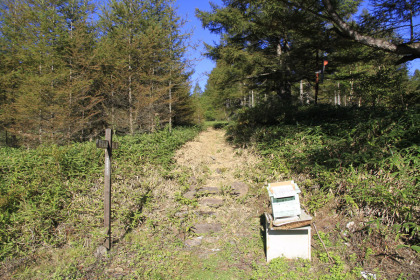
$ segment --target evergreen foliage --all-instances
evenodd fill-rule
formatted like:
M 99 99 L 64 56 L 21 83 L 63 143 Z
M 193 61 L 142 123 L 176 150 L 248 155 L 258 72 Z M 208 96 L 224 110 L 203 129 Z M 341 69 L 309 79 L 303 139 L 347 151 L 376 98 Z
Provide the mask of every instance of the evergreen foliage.
M 417 250 L 419 240 L 418 209 L 418 140 L 419 136 L 418 89 L 419 70 L 411 78 L 404 63 L 417 57 L 418 35 L 414 31 L 413 18 L 419 14 L 417 4 L 412 1 L 370 1 L 376 6 L 372 13 L 365 9 L 357 18 L 355 14 L 362 1 L 258 1 L 223 1 L 222 7 L 213 5 L 210 12 L 196 11 L 205 28 L 221 35 L 222 40 L 215 46 L 207 46 L 208 56 L 216 60 L 216 68 L 211 72 L 206 89 L 202 95 L 202 104 L 212 104 L 204 109 L 207 120 L 216 120 L 217 111 L 224 113 L 224 119 L 233 120 L 228 128 L 229 139 L 240 145 L 255 145 L 266 159 L 267 169 L 282 177 L 299 179 L 309 192 L 306 208 L 314 213 L 332 196 L 338 204 L 337 211 L 350 216 L 361 212 L 379 227 L 392 226 L 390 233 L 397 241 L 402 235 L 404 242 Z M 412 29 L 408 40 L 399 30 L 406 25 Z
M 342 106 L 355 105 L 359 106 L 366 105 L 406 108 L 416 103 L 408 102 L 410 82 L 405 64 L 400 63 L 401 56 L 397 53 L 389 52 L 380 49 L 362 45 L 343 36 L 329 21 L 324 1 L 307 1 L 303 4 L 299 1 L 224 1 L 222 7 L 213 5 L 210 12 L 197 11 L 197 16 L 201 19 L 203 26 L 215 33 L 221 34 L 223 39 L 217 46 L 208 46 L 208 55 L 216 61 L 216 68 L 211 72 L 206 90 L 202 97 L 212 100 L 217 109 L 225 112 L 225 118 L 230 119 L 240 108 L 253 107 L 258 103 L 271 102 L 282 102 L 287 107 L 312 103 L 330 103 Z M 334 11 L 350 25 L 377 40 L 397 41 L 401 39 L 397 29 L 385 29 L 377 17 L 366 10 L 360 15 L 361 21 L 357 26 L 353 19 L 361 1 L 334 1 Z M 210 119 L 215 117 L 212 108 L 207 110 Z
M 173 0 L 163 1 L 110 0 L 101 13 L 99 22 L 91 20 L 96 16 L 97 8 L 90 1 L 82 0 L 47 1 L 2 1 L 0 44 L 1 49 L 0 80 L 0 100 L 2 107 L 0 114 L 0 127 L 6 134 L 6 142 L 34 146 L 46 142 L 61 143 L 86 140 L 96 136 L 108 125 L 115 129 L 133 134 L 139 131 L 155 131 L 157 122 L 164 124 L 186 124 L 192 122 L 193 106 L 189 96 L 189 64 L 185 57 L 187 35 L 180 32 L 182 20 L 177 16 Z

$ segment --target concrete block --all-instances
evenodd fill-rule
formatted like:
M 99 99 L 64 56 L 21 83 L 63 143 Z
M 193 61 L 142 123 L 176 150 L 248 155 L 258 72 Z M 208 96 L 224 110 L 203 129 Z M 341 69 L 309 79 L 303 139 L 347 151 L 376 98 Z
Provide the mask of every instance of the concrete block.
M 269 221 L 266 221 L 266 257 L 268 262 L 275 258 L 280 257 L 284 257 L 290 259 L 295 259 L 299 258 L 306 259 L 311 259 L 311 226 L 307 226 L 293 229 L 281 230 L 276 230 L 270 229 Z

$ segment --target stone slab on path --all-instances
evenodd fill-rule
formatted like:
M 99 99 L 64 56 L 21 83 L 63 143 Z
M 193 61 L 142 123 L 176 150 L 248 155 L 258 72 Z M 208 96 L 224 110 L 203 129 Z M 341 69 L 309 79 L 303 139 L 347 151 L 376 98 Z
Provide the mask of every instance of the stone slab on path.
M 217 187 L 204 187 L 197 190 L 195 189 L 190 190 L 182 195 L 186 198 L 190 199 L 194 199 L 199 193 L 204 194 L 216 194 L 220 193 L 220 189 Z
M 251 193 L 251 186 L 244 174 L 252 172 L 259 160 L 246 150 L 235 150 L 233 146 L 226 142 L 225 131 L 210 129 L 201 133 L 194 141 L 186 143 L 177 153 L 176 161 L 179 166 L 179 172 L 189 172 L 189 181 L 180 186 L 184 197 L 197 201 L 198 205 L 189 203 L 187 209 L 181 208 L 177 214 L 181 217 L 183 223 L 191 226 L 190 231 L 179 237 L 183 242 L 185 248 L 191 252 L 191 257 L 208 259 L 211 254 L 216 254 L 226 242 L 233 244 L 238 240 L 242 241 L 259 233 L 259 228 L 253 225 L 258 225 L 261 221 L 243 217 L 244 213 L 253 212 L 254 208 L 252 204 L 241 200 Z M 241 217 L 240 229 L 233 229 L 226 224 L 236 220 Z M 185 190 L 186 185 L 190 188 Z
M 197 191 L 195 190 L 191 190 L 187 192 L 183 195 L 183 196 L 188 199 L 194 199 L 197 193 Z
M 188 247 L 190 247 L 199 246 L 202 242 L 203 237 L 201 236 L 197 237 L 196 237 L 189 239 L 188 239 L 183 243 Z
M 248 184 L 245 183 L 240 181 L 236 181 L 231 184 L 232 192 L 232 194 L 237 196 L 240 198 L 245 197 L 248 192 L 249 188 Z
M 204 198 L 199 201 L 200 205 L 202 205 L 217 208 L 223 205 L 224 200 L 219 198 L 211 198 L 205 197 L 207 198 Z
M 216 212 L 212 211 L 205 211 L 199 210 L 194 213 L 198 216 L 212 216 L 216 214 Z
M 191 187 L 196 187 L 198 185 L 198 181 L 196 177 L 193 176 L 188 179 L 188 183 L 189 183 Z
M 220 193 L 220 189 L 217 187 L 205 187 L 201 188 L 197 191 L 200 192 L 212 194 L 216 194 Z
M 197 234 L 204 234 L 213 233 L 221 231 L 222 227 L 221 224 L 217 223 L 198 223 L 200 224 L 195 224 L 192 229 Z

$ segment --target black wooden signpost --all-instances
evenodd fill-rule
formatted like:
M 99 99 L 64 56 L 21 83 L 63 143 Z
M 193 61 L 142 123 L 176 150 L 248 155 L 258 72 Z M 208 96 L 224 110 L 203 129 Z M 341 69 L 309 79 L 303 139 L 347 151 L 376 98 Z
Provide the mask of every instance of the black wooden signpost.
M 105 240 L 104 246 L 109 250 L 111 249 L 111 167 L 112 149 L 118 149 L 118 142 L 112 142 L 112 133 L 111 129 L 105 129 L 105 140 L 97 140 L 96 143 L 97 148 L 105 149 L 105 161 L 104 184 L 104 225 L 106 232 L 107 236 Z

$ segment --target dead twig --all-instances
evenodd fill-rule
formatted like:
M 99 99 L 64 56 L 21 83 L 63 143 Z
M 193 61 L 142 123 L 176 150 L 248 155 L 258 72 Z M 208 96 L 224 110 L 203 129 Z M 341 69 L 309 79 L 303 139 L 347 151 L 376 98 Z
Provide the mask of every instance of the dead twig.
M 331 262 L 333 262 L 332 258 L 331 258 L 327 249 L 325 245 L 318 232 L 315 222 L 312 223 L 313 225 L 317 235 L 323 246 L 324 250 L 325 250 L 330 261 Z

